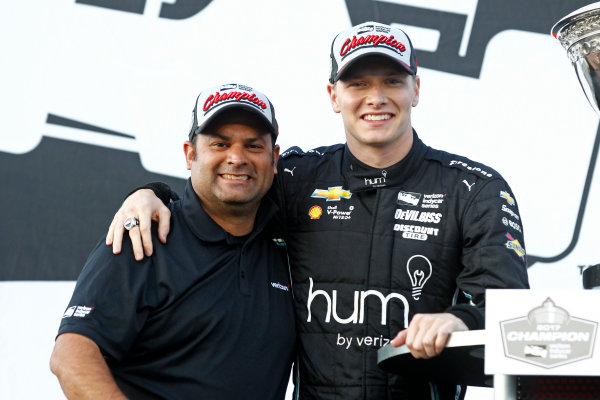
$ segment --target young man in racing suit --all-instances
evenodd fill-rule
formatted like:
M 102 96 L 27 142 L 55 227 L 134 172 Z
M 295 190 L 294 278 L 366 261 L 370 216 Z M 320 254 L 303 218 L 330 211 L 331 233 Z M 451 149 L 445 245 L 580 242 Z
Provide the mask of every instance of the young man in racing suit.
M 391 340 L 394 346 L 406 344 L 415 357 L 429 358 L 441 353 L 452 331 L 484 328 L 485 288 L 528 288 L 522 226 L 516 201 L 510 188 L 497 171 L 466 158 L 430 148 L 419 139 L 411 124 L 411 108 L 418 104 L 420 83 L 414 51 L 409 38 L 400 29 L 369 21 L 338 34 L 332 45 L 330 82 L 327 87 L 333 111 L 342 115 L 347 143 L 318 148 L 305 152 L 295 146 L 282 155 L 272 193 L 281 207 L 283 235 L 289 251 L 299 342 L 296 389 L 300 399 L 464 399 L 464 387 L 438 385 L 422 380 L 385 373 L 377 367 L 376 351 Z M 140 227 L 130 231 L 138 260 L 153 251 L 147 238 L 151 218 L 159 221 L 163 240 L 168 232 L 168 212 L 150 191 L 140 191 L 128 198 L 114 219 L 106 240 L 119 252 L 123 221 L 132 215 L 140 218 Z M 166 201 L 175 195 L 158 185 L 148 185 Z

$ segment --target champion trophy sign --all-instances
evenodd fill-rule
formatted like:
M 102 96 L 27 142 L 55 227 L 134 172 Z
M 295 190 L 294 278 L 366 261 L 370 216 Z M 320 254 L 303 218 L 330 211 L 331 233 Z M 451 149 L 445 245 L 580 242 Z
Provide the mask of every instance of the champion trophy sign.
M 596 2 L 579 9 L 561 19 L 553 26 L 551 33 L 566 50 L 569 58 L 574 68 L 581 86 L 590 104 L 599 116 L 600 114 L 600 2 Z M 582 271 L 584 288 L 589 289 L 600 289 L 600 264 L 589 266 Z

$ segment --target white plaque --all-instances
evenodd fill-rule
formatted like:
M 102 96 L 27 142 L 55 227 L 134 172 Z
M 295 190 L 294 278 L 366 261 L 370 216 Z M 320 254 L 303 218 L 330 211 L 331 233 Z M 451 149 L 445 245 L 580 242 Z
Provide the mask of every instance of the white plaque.
M 495 289 L 486 291 L 486 324 L 487 338 L 485 350 L 485 373 L 491 375 L 495 374 L 518 375 L 563 375 L 594 376 L 600 375 L 600 359 L 597 348 L 598 325 L 600 320 L 600 291 L 580 290 L 502 290 Z

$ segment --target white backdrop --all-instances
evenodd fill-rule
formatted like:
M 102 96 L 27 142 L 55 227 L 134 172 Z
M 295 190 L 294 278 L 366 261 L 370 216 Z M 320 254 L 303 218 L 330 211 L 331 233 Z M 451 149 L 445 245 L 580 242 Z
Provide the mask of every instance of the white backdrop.
M 234 80 L 248 84 L 267 94 L 275 105 L 281 133 L 279 141 L 283 149 L 295 144 L 307 148 L 344 141 L 341 119 L 331 111 L 325 89 L 329 72 L 329 44 L 336 33 L 352 25 L 344 0 L 306 0 L 296 3 L 278 0 L 215 0 L 199 13 L 182 21 L 158 17 L 162 1 L 148 0 L 142 15 L 64 1 L 36 1 L 8 3 L 0 7 L 0 111 L 0 151 L 18 155 L 32 151 L 44 136 L 138 152 L 143 166 L 149 171 L 187 178 L 182 148 L 189 126 L 190 113 L 199 89 Z M 420 67 L 421 85 L 420 105 L 414 110 L 413 123 L 424 143 L 486 163 L 505 175 L 519 201 L 528 253 L 544 257 L 556 256 L 568 247 L 572 237 L 599 120 L 585 99 L 563 49 L 549 35 L 507 29 L 495 35 L 488 44 L 480 77 L 473 78 Z M 0 281 L 0 399 L 63 399 L 55 378 L 49 372 L 48 361 L 57 328 L 73 287 L 73 282 Z M 596 172 L 589 194 L 588 204 L 577 245 L 569 255 L 554 263 L 537 263 L 529 269 L 532 288 L 581 288 L 578 266 L 600 263 L 597 232 L 600 219 L 600 178 Z M 135 139 L 109 136 L 46 123 L 47 114 L 54 114 L 132 135 Z M 454 11 L 473 17 L 478 0 L 440 1 L 419 1 L 421 7 Z M 434 51 L 440 40 L 434 31 L 403 25 L 417 49 Z M 489 389 L 471 392 L 470 399 L 491 397 Z M 387 0 L 401 5 L 412 2 Z M 462 41 L 469 41 L 467 28 Z

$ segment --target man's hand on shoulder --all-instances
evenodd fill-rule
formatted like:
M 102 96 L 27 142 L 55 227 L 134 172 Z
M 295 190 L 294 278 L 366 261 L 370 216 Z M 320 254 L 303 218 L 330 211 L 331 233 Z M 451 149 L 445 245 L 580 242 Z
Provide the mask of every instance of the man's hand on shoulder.
M 411 321 L 408 328 L 400 331 L 392 341 L 393 347 L 398 347 L 406 344 L 414 358 L 430 358 L 440 354 L 446 345 L 451 333 L 458 331 L 465 331 L 469 329 L 462 320 L 454 315 L 449 313 L 433 313 L 431 314 L 416 314 Z
M 121 250 L 123 235 L 125 231 L 124 224 L 126 219 L 133 216 L 139 220 L 139 225 L 134 227 L 129 230 L 129 235 L 131 239 L 133 249 L 136 260 L 141 261 L 145 255 L 151 257 L 153 250 L 151 231 L 151 225 L 152 221 L 158 222 L 158 235 L 159 239 L 162 243 L 166 243 L 166 239 L 170 229 L 170 211 L 154 193 L 151 189 L 141 189 L 129 195 L 115 215 L 107 233 L 106 240 L 107 245 L 113 245 L 113 254 L 119 254 Z

